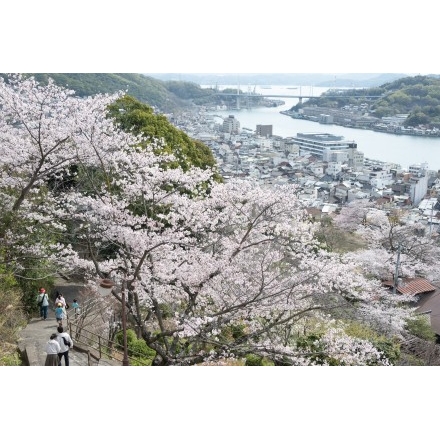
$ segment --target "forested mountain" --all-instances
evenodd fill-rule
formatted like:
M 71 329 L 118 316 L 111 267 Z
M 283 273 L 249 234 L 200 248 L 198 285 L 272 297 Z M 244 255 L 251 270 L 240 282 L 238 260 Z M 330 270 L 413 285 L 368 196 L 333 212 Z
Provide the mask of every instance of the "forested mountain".
M 39 82 L 45 83 L 50 75 L 54 80 L 57 85 L 66 87 L 74 90 L 78 96 L 86 96 L 93 95 L 97 93 L 112 93 L 121 90 L 134 97 L 140 101 L 158 109 L 163 112 L 168 112 L 173 111 L 184 106 L 184 104 L 178 96 L 168 90 L 164 82 L 156 79 L 139 74 L 123 73 L 63 73 L 59 74 L 55 73 L 46 73 L 42 74 L 33 74 Z
M 138 100 L 164 113 L 171 112 L 187 107 L 192 104 L 190 100 L 212 94 L 212 91 L 202 89 L 196 84 L 188 82 L 182 82 L 178 84 L 173 81 L 163 81 L 140 74 L 132 73 L 31 73 L 27 75 L 34 76 L 36 80 L 45 85 L 50 76 L 57 85 L 74 90 L 77 95 L 81 97 L 93 95 L 99 93 L 113 93 L 121 90 L 134 97 Z M 6 78 L 6 74 L 1 74 L 2 77 Z
M 194 105 L 216 105 L 231 104 L 235 103 L 235 98 L 230 96 L 216 96 L 215 88 L 202 88 L 197 82 L 176 80 L 162 80 L 140 74 L 93 73 L 36 73 L 31 75 L 42 84 L 46 84 L 50 76 L 58 86 L 64 87 L 74 90 L 77 95 L 81 97 L 94 95 L 98 93 L 113 93 L 119 91 L 124 91 L 139 101 L 152 107 L 160 113 L 167 113 L 176 112 L 187 109 Z M 265 99 L 254 99 L 254 105 L 265 105 Z M 223 89 L 223 93 L 236 93 L 238 88 Z
M 369 104 L 368 113 L 379 118 L 401 114 L 409 114 L 404 125 L 409 126 L 425 125 L 431 127 L 440 128 L 440 77 L 430 76 L 415 76 L 402 78 L 378 87 L 361 89 L 339 90 L 336 98 L 334 90 L 330 90 L 318 98 L 313 98 L 307 101 L 303 106 L 314 106 L 332 108 L 341 108 L 348 105 L 360 105 L 363 101 Z M 302 105 L 297 105 L 294 109 L 299 109 Z M 359 97 L 365 97 L 364 101 Z

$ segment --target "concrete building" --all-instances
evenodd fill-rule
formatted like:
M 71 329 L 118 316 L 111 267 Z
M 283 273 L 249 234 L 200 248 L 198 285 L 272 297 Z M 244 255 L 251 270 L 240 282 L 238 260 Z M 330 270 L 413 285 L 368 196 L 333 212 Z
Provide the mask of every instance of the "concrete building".
M 413 206 L 417 206 L 425 196 L 427 194 L 428 184 L 428 175 L 424 175 L 419 177 L 412 176 L 409 181 L 410 185 L 410 196 Z
M 308 153 L 322 159 L 326 150 L 342 150 L 357 149 L 357 144 L 353 141 L 344 140 L 344 136 L 338 136 L 327 133 L 297 133 L 297 136 L 293 138 L 295 143 L 300 146 L 301 155 Z
M 425 175 L 428 171 L 429 168 L 428 163 L 424 162 L 425 163 L 422 163 L 410 165 L 408 170 L 411 174 L 416 176 Z
M 256 135 L 258 136 L 265 137 L 269 137 L 273 135 L 273 126 L 271 125 L 257 125 L 256 128 Z
M 229 115 L 228 118 L 225 118 L 222 125 L 222 131 L 226 133 L 233 134 L 238 134 L 240 131 L 240 122 L 236 119 L 235 119 L 234 115 Z

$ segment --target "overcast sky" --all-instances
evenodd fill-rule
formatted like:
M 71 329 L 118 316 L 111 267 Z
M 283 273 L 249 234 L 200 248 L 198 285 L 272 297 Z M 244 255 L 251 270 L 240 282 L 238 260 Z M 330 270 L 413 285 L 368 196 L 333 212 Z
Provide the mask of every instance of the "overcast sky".
M 0 31 L 2 42 L 1 71 L 44 72 L 151 72 L 284 73 L 308 73 L 312 72 L 333 73 L 366 72 L 395 73 L 440 73 L 436 44 L 437 16 L 430 0 L 420 0 L 407 9 L 402 3 L 371 0 L 363 4 L 346 0 L 317 0 L 299 4 L 282 0 L 273 0 L 269 2 L 226 0 L 213 3 L 200 0 L 143 2 L 132 0 L 121 2 L 96 2 L 80 0 L 68 4 L 47 0 L 45 4 L 54 6 L 45 8 L 41 2 L 19 1 L 2 4 L 2 20 Z

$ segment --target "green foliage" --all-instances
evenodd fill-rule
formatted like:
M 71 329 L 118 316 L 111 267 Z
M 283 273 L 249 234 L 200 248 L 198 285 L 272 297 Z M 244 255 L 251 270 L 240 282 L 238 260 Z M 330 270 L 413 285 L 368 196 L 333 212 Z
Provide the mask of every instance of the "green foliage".
M 15 353 L 4 354 L 0 353 L 0 366 L 20 366 L 24 365 L 18 353 L 14 352 Z
M 148 140 L 158 138 L 164 140 L 164 145 L 156 149 L 155 153 L 159 155 L 165 153 L 175 155 L 177 159 L 176 163 L 169 165 L 172 167 L 180 167 L 184 170 L 188 170 L 190 166 L 194 166 L 204 169 L 215 168 L 216 162 L 213 154 L 209 147 L 197 140 L 191 139 L 187 134 L 173 126 L 165 116 L 154 113 L 153 109 L 147 105 L 142 103 L 131 96 L 125 95 L 109 107 L 109 114 L 123 130 L 130 131 L 136 134 L 142 134 Z M 216 180 L 221 180 L 219 174 Z
M 164 81 L 141 74 L 129 73 L 29 73 L 28 76 L 33 75 L 35 79 L 43 84 L 47 84 L 49 77 L 58 85 L 75 91 L 76 95 L 81 97 L 94 95 L 100 93 L 113 93 L 121 91 L 126 93 L 164 113 L 175 112 L 186 108 L 193 103 L 200 105 L 212 103 L 215 96 L 215 90 L 202 88 L 197 84 L 191 82 L 175 81 Z M 1 74 L 4 78 L 6 78 L 5 74 Z
M 248 366 L 262 366 L 263 357 L 253 354 L 248 354 L 246 357 L 245 365 Z
M 26 324 L 26 317 L 25 308 L 22 303 L 22 294 L 14 279 L 13 275 L 0 266 L 0 365 L 20 365 L 21 363 L 17 353 L 17 348 L 15 344 L 18 337 L 18 333 L 22 327 Z
M 38 308 L 36 301 L 39 287 L 44 286 L 49 293 L 53 285 L 53 277 L 46 275 L 55 272 L 53 266 L 45 259 L 36 259 L 14 249 L 0 249 L 0 261 L 4 262 L 0 267 L 0 288 L 4 292 L 8 292 L 15 291 L 20 297 L 20 307 L 22 311 L 28 315 L 32 315 Z M 17 220 L 15 224 L 11 225 L 10 230 L 14 231 L 19 231 L 27 241 L 23 244 L 29 246 L 35 243 L 51 242 L 51 231 L 45 230 L 44 226 L 37 228 L 34 234 L 23 235 L 21 231 L 25 231 L 26 223 L 25 219 Z
M 236 340 L 241 338 L 245 336 L 245 325 L 241 324 L 242 325 L 233 325 L 230 327 L 231 333 L 232 338 Z
M 386 116 L 393 116 L 399 114 L 409 114 L 403 126 L 411 126 L 426 125 L 432 128 L 435 127 L 440 128 L 440 78 L 436 77 L 424 76 L 405 77 L 378 87 L 363 89 L 352 89 L 343 91 L 336 97 L 328 96 L 335 93 L 330 91 L 317 98 L 311 98 L 304 104 L 299 104 L 293 108 L 297 110 L 302 107 L 315 105 L 320 107 L 341 108 L 346 105 L 353 104 L 359 105 L 364 102 L 370 104 L 370 113 L 379 118 Z M 350 98 L 349 96 L 355 95 L 363 98 Z M 378 98 L 373 98 L 373 96 L 381 96 Z
M 36 300 L 38 293 L 40 287 L 44 286 L 48 294 L 52 290 L 54 283 L 53 277 L 46 278 L 47 273 L 51 273 L 52 271 L 44 261 L 37 262 L 34 268 L 26 270 L 26 278 L 17 278 L 17 284 L 22 292 L 22 305 L 28 315 L 38 311 L 38 306 Z M 41 280 L 43 277 L 44 281 Z
M 429 320 L 426 315 L 419 315 L 411 319 L 406 322 L 406 328 L 409 333 L 413 335 L 423 339 L 427 341 L 434 342 L 436 341 L 436 335 L 431 326 Z
M 141 74 L 121 73 L 37 73 L 32 75 L 40 82 L 44 84 L 47 83 L 49 77 L 53 79 L 57 85 L 65 87 L 74 90 L 79 97 L 88 96 L 100 93 L 114 93 L 120 91 L 125 92 L 150 105 L 159 109 L 164 112 L 171 112 L 182 108 L 187 105 L 181 101 L 178 97 L 168 90 L 164 82 Z
M 393 340 L 380 335 L 371 328 L 362 324 L 354 321 L 349 323 L 345 330 L 346 334 L 350 336 L 362 339 L 367 340 L 373 344 L 376 349 L 384 353 L 384 356 L 391 362 L 389 363 L 395 364 L 400 358 L 401 354 L 400 347 L 399 343 Z
M 205 88 L 201 88 L 198 84 L 190 82 L 178 81 L 168 81 L 164 83 L 164 84 L 167 89 L 168 90 L 178 97 L 185 100 L 190 100 L 194 103 L 198 105 L 202 105 L 211 103 L 214 97 L 215 93 L 214 89 Z
M 264 357 L 254 354 L 247 354 L 245 358 L 245 366 L 274 366 L 274 363 L 268 359 Z
M 327 365 L 334 366 L 341 365 L 339 361 L 333 358 L 326 355 L 322 343 L 320 342 L 322 335 L 321 333 L 311 333 L 307 335 L 301 336 L 297 339 L 296 344 L 297 348 L 310 353 L 309 357 L 311 361 L 317 365 Z
M 410 115 L 407 119 L 405 125 L 407 126 L 411 126 L 415 127 L 419 125 L 425 125 L 430 123 L 431 118 L 423 112 L 419 111 L 420 112 L 415 112 Z
M 337 227 L 334 224 L 333 219 L 329 216 L 325 216 L 320 221 L 320 226 L 317 230 L 315 237 L 319 242 L 321 247 L 331 252 L 344 253 L 358 250 L 364 248 L 365 244 L 362 239 L 351 232 Z
M 138 339 L 134 331 L 130 329 L 127 329 L 127 346 L 128 356 L 130 357 L 131 365 L 135 365 L 136 358 L 144 362 L 139 363 L 138 365 L 145 365 L 145 363 L 150 365 L 154 358 L 156 354 L 154 350 L 147 346 L 145 341 L 142 339 Z M 115 338 L 115 342 L 119 345 L 118 349 L 122 350 L 123 344 L 123 332 L 121 331 L 116 334 Z

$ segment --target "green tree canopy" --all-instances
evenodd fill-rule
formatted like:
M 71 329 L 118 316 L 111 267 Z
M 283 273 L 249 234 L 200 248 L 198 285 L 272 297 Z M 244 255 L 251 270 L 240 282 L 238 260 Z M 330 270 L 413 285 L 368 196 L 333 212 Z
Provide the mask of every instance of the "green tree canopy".
M 212 152 L 209 147 L 197 140 L 192 139 L 186 134 L 172 125 L 164 115 L 154 113 L 152 108 L 129 95 L 125 95 L 109 107 L 110 114 L 121 127 L 127 131 L 131 131 L 135 134 L 141 134 L 145 136 L 148 141 L 157 138 L 161 138 L 166 142 L 161 150 L 156 151 L 159 154 L 163 152 L 176 155 L 177 161 L 173 166 L 180 166 L 183 170 L 188 170 L 190 166 L 194 166 L 204 169 L 211 168 L 215 168 L 216 162 Z

